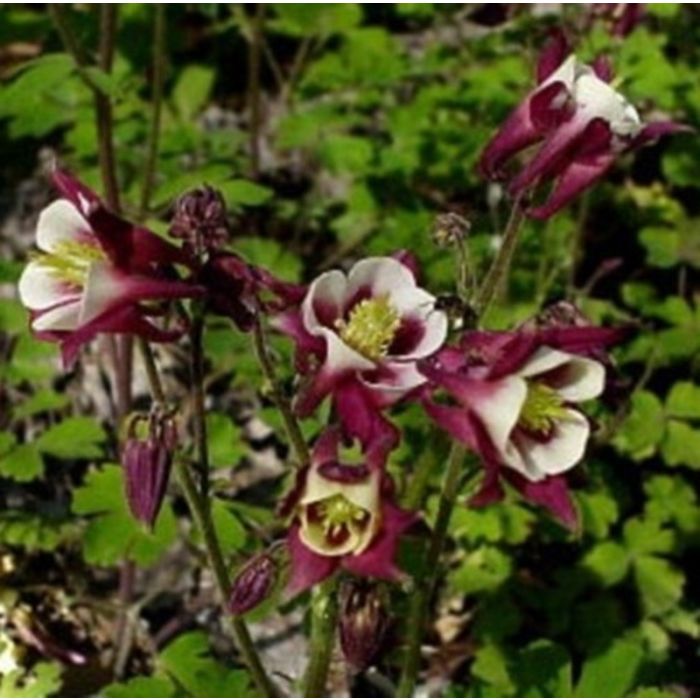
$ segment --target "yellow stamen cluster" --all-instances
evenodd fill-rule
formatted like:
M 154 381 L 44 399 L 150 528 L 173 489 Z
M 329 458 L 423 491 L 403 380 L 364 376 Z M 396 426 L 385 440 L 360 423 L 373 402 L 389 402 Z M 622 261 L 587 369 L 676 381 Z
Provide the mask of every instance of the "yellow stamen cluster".
M 58 243 L 53 252 L 42 252 L 36 256 L 36 260 L 43 266 L 49 269 L 50 273 L 58 280 L 83 287 L 91 264 L 106 259 L 104 252 L 97 246 L 73 240 L 65 240 Z
M 352 503 L 341 494 L 337 494 L 317 503 L 317 507 L 321 522 L 324 534 L 331 537 L 335 536 L 341 532 L 345 527 L 349 528 L 352 524 L 359 525 L 368 517 L 368 512 Z
M 518 422 L 520 426 L 527 430 L 538 433 L 548 433 L 553 427 L 555 422 L 566 418 L 568 414 L 562 398 L 555 390 L 546 385 L 539 382 L 528 382 L 526 398 L 521 411 Z
M 378 360 L 385 356 L 401 324 L 400 315 L 390 302 L 387 294 L 373 298 L 364 300 L 355 305 L 351 312 L 347 321 L 342 320 L 336 321 L 336 326 L 343 341 L 359 353 L 371 360 Z

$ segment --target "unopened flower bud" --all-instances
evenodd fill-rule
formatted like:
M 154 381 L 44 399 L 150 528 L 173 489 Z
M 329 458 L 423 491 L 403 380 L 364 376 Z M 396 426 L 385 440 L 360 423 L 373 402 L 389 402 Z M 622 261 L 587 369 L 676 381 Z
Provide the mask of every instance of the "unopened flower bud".
M 232 583 L 228 606 L 230 612 L 235 615 L 241 615 L 255 608 L 269 596 L 277 580 L 278 568 L 276 561 L 268 552 L 257 555 L 250 559 L 237 573 Z
M 341 645 L 345 658 L 355 671 L 361 671 L 369 666 L 379 651 L 384 640 L 389 625 L 389 621 L 380 588 L 375 584 L 367 581 L 353 580 L 345 583 L 340 592 L 340 608 L 339 631 Z
M 437 215 L 432 230 L 432 238 L 435 244 L 440 247 L 445 247 L 453 245 L 457 242 L 465 239 L 468 235 L 471 228 L 471 223 L 461 216 L 453 212 Z
M 165 495 L 172 463 L 172 456 L 176 441 L 176 428 L 172 418 L 154 414 L 150 416 L 139 415 L 132 419 L 128 431 L 128 436 L 121 453 L 121 461 L 125 474 L 125 487 L 128 506 L 134 518 L 152 528 L 157 518 Z M 145 434 L 140 434 L 145 423 Z
M 183 240 L 186 246 L 198 255 L 213 252 L 222 248 L 230 236 L 229 224 L 227 218 L 226 205 L 220 191 L 208 186 L 203 186 L 187 192 L 177 200 L 169 231 L 171 236 Z

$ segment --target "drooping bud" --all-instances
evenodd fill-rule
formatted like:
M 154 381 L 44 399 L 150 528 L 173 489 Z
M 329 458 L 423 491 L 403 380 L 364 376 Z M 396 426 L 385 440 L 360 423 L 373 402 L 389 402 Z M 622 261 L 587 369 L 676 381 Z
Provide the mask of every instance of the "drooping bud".
M 172 458 L 177 436 L 176 427 L 172 417 L 153 412 L 150 416 L 138 415 L 131 419 L 128 429 L 128 436 L 121 453 L 121 461 L 125 474 L 125 488 L 128 505 L 133 517 L 152 528 L 157 518 L 165 495 L 172 463 Z
M 354 579 L 344 583 L 340 592 L 340 608 L 339 631 L 341 647 L 348 663 L 358 673 L 369 666 L 381 648 L 389 625 L 389 621 L 381 589 L 381 585 L 367 581 Z
M 267 598 L 272 591 L 277 580 L 278 570 L 277 562 L 269 552 L 264 552 L 253 557 L 245 563 L 234 578 L 228 603 L 229 611 L 234 615 L 241 615 L 255 608 Z
M 214 252 L 222 248 L 230 236 L 230 230 L 227 218 L 226 205 L 221 193 L 212 187 L 206 185 L 187 192 L 177 200 L 169 231 L 171 236 L 183 240 L 186 246 L 198 257 Z

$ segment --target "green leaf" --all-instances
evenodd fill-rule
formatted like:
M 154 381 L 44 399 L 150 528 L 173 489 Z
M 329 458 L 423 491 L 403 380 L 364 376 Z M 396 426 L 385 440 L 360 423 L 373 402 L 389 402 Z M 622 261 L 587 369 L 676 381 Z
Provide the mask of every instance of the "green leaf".
M 293 282 L 299 281 L 301 273 L 301 262 L 298 257 L 276 241 L 258 237 L 242 237 L 236 239 L 236 250 L 251 263 L 271 269 L 281 278 Z
M 229 506 L 223 501 L 219 499 L 212 500 L 212 518 L 218 538 L 225 555 L 231 554 L 240 550 L 244 547 L 247 537 L 245 529 L 238 517 L 234 514 Z
M 700 469 L 700 429 L 695 429 L 685 422 L 676 420 L 670 420 L 667 425 L 667 430 L 661 448 L 663 459 L 670 466 L 685 466 L 695 469 Z
M 631 639 L 622 639 L 614 642 L 606 650 L 586 661 L 583 666 L 582 672 L 574 693 L 577 698 L 610 698 L 624 696 L 633 686 L 639 668 L 644 656 L 643 648 L 638 641 Z
M 55 549 L 57 545 L 70 539 L 75 533 L 76 528 L 73 522 L 64 522 L 19 511 L 5 510 L 0 513 L 0 542 L 29 551 L 49 551 Z
M 106 465 L 103 469 L 89 471 L 83 486 L 74 491 L 72 509 L 75 514 L 91 516 L 82 541 L 83 553 L 87 562 L 94 565 L 109 566 L 119 562 L 127 553 L 138 565 L 147 566 L 155 562 L 173 542 L 177 535 L 177 524 L 169 503 L 165 501 L 152 533 L 133 519 L 126 504 L 121 467 L 117 465 Z
M 362 12 L 359 4 L 347 3 L 328 4 L 324 3 L 309 5 L 301 3 L 275 3 L 275 17 L 268 22 L 270 29 L 277 32 L 297 37 L 309 37 L 316 35 L 325 38 L 334 34 L 348 31 L 360 23 L 362 16 Z
M 0 698 L 42 698 L 54 696 L 61 687 L 61 666 L 54 662 L 39 662 L 30 669 L 20 669 L 11 671 L 0 676 Z
M 516 685 L 517 691 L 516 695 L 522 697 L 570 697 L 572 689 L 572 675 L 571 660 L 566 649 L 560 645 L 547 640 L 536 640 L 520 651 L 511 667 L 511 675 Z
M 218 163 L 211 163 L 194 170 L 178 174 L 163 182 L 156 190 L 154 194 L 154 203 L 157 207 L 169 204 L 175 199 L 189 190 L 207 184 L 218 188 L 231 174 L 230 166 Z
M 657 615 L 672 609 L 677 605 L 681 598 L 685 581 L 685 575 L 665 559 L 650 555 L 643 555 L 636 559 L 634 567 L 635 578 L 640 595 L 642 606 L 646 615 Z
M 212 658 L 207 638 L 203 632 L 191 632 L 182 635 L 168 645 L 161 653 L 158 660 L 158 666 L 183 688 L 190 697 L 252 697 L 248 673 L 241 670 L 230 670 Z
M 681 235 L 679 230 L 662 227 L 646 227 L 640 233 L 640 240 L 647 250 L 647 259 L 650 264 L 658 267 L 667 268 L 676 265 L 679 261 L 679 249 L 681 245 Z
M 247 446 L 243 438 L 240 428 L 227 415 L 219 413 L 209 413 L 206 418 L 209 446 L 209 457 L 211 466 L 219 468 L 233 467 L 247 454 Z
M 582 566 L 596 577 L 602 585 L 607 586 L 613 585 L 621 581 L 627 574 L 629 567 L 629 557 L 625 548 L 614 542 L 603 542 L 594 546 L 582 559 Z
M 40 389 L 35 393 L 29 397 L 13 409 L 13 420 L 22 420 L 34 415 L 45 412 L 58 411 L 66 407 L 69 403 L 68 397 L 64 394 L 60 394 L 50 389 Z
M 633 554 L 644 554 L 667 553 L 673 550 L 675 542 L 675 534 L 671 529 L 662 527 L 659 523 L 651 519 L 631 518 L 625 524 L 623 531 L 625 541 L 628 548 Z
M 12 299 L 4 299 L 0 298 L 0 330 L 12 334 L 19 333 L 26 329 L 28 322 L 28 316 L 27 311 L 18 300 Z M 5 280 L 11 284 L 15 280 Z M 2 283 L 2 279 L 0 279 L 0 284 Z
M 4 455 L 0 454 L 0 475 L 7 477 L 19 482 L 26 482 L 34 480 L 43 476 L 44 468 L 44 461 L 36 445 L 32 443 L 17 446 L 13 449 Z
M 679 381 L 674 384 L 666 400 L 666 409 L 667 415 L 675 418 L 700 419 L 700 387 L 688 381 Z
M 219 183 L 217 187 L 222 194 L 227 204 L 231 208 L 236 208 L 240 206 L 259 206 L 269 201 L 272 197 L 274 193 L 270 188 L 263 186 L 251 181 L 243 179 L 235 179 Z
M 495 589 L 508 579 L 512 573 L 513 565 L 511 558 L 505 553 L 494 547 L 485 546 L 467 554 L 462 564 L 450 577 L 452 586 L 465 595 L 470 595 L 476 593 Z
M 613 443 L 617 449 L 637 461 L 647 458 L 653 455 L 664 434 L 664 416 L 663 407 L 659 399 L 652 393 L 648 391 L 638 391 L 633 394 L 631 404 L 631 411 L 613 439 Z
M 88 417 L 70 417 L 50 428 L 40 436 L 36 442 L 36 447 L 42 452 L 61 459 L 96 459 L 102 456 L 104 452 L 101 444 L 105 442 L 107 438 L 106 432 L 95 419 Z
M 215 72 L 212 67 L 200 65 L 188 65 L 181 71 L 172 93 L 172 101 L 178 115 L 182 121 L 190 121 L 201 111 L 208 101 L 215 79 Z
M 473 677 L 486 683 L 488 688 L 487 693 L 476 693 L 476 697 L 489 696 L 494 697 L 502 696 L 509 697 L 515 695 L 515 690 L 513 682 L 508 671 L 508 659 L 503 649 L 494 644 L 486 644 L 477 650 L 471 669 Z
M 122 683 L 114 683 L 109 685 L 102 689 L 101 696 L 111 698 L 166 698 L 175 697 L 175 693 L 176 689 L 172 682 L 166 678 L 156 677 L 137 676 Z

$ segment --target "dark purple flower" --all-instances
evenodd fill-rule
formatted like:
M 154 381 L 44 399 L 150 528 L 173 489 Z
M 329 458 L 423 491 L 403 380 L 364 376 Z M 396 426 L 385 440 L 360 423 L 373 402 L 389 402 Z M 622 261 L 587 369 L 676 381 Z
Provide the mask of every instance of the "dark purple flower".
M 488 179 L 504 179 L 504 168 L 514 156 L 539 143 L 539 148 L 525 163 L 521 170 L 508 180 L 508 190 L 513 197 L 521 197 L 541 184 L 552 184 L 552 190 L 545 202 L 528 209 L 528 215 L 543 220 L 551 216 L 599 179 L 610 169 L 620 154 L 655 140 L 665 134 L 690 130 L 685 126 L 671 122 L 643 123 L 634 107 L 609 84 L 613 77 L 610 65 L 604 58 L 599 58 L 590 66 L 582 63 L 571 53 L 563 34 L 557 32 L 540 55 L 537 72 L 538 85 L 511 114 L 487 146 L 480 160 L 480 171 Z
M 169 231 L 171 236 L 183 241 L 187 250 L 200 259 L 221 249 L 226 243 L 230 236 L 230 231 L 225 202 L 220 192 L 213 188 L 206 185 L 186 192 L 178 199 L 175 205 L 174 212 Z

